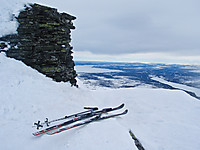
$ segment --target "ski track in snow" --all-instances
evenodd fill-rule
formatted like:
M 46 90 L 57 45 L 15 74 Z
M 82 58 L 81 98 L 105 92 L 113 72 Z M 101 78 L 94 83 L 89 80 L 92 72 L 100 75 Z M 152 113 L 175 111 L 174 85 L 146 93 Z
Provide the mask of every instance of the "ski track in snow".
M 115 89 L 101 88 L 94 90 L 89 90 L 79 81 L 80 88 L 73 88 L 67 83 L 57 83 L 48 78 L 20 62 L 6 57 L 1 52 L 0 57 L 0 99 L 1 103 L 0 108 L 0 123 L 1 127 L 0 136 L 0 149 L 4 150 L 19 149 L 47 149 L 52 150 L 56 149 L 60 150 L 67 149 L 73 150 L 82 149 L 95 149 L 100 150 L 104 149 L 127 150 L 137 149 L 128 132 L 131 129 L 146 149 L 151 150 L 178 150 L 176 149 L 187 150 L 189 149 L 196 150 L 200 149 L 199 139 L 200 131 L 200 102 L 182 91 L 174 90 L 173 91 L 162 89 L 139 88 L 127 89 Z M 58 134 L 53 136 L 47 135 L 40 137 L 34 137 L 31 133 L 35 131 L 31 125 L 38 120 L 44 120 L 47 116 L 51 120 L 70 114 L 82 111 L 84 106 L 97 106 L 100 108 L 116 106 L 124 102 L 129 110 L 127 115 L 93 123 Z

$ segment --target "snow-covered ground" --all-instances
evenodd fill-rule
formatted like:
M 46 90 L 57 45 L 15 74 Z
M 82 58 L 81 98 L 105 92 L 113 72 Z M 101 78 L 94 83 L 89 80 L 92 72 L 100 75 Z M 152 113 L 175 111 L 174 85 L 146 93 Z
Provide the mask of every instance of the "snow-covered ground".
M 57 83 L 48 78 L 20 62 L 6 57 L 1 52 L 0 57 L 0 121 L 1 130 L 0 131 L 0 150 L 27 149 L 34 149 L 62 150 L 67 149 L 71 150 L 84 149 L 90 150 L 95 149 L 97 150 L 108 149 L 122 150 L 120 149 L 130 150 L 137 149 L 128 132 L 130 128 L 136 136 L 147 150 L 200 150 L 199 138 L 200 132 L 200 101 L 193 98 L 184 92 L 180 91 L 173 91 L 162 89 L 141 88 L 123 89 L 111 89 L 101 88 L 94 90 L 88 90 L 79 80 L 79 88 L 70 87 L 69 83 Z M 52 136 L 46 135 L 39 137 L 35 137 L 31 134 L 36 130 L 31 127 L 36 120 L 43 120 L 47 117 L 54 119 L 73 113 L 82 111 L 83 106 L 97 106 L 101 108 L 105 107 L 116 106 L 124 102 L 129 110 L 127 115 L 120 117 L 93 123 Z

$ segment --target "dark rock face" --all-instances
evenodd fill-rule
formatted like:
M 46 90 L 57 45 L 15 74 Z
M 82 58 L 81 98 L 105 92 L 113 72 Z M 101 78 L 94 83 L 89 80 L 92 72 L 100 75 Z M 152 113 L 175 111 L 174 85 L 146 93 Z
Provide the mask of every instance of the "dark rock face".
M 69 44 L 71 40 L 70 35 L 71 31 L 70 30 L 75 28 L 72 23 L 72 20 L 76 19 L 75 17 L 70 15 L 66 13 L 58 13 L 57 9 L 44 6 L 36 4 L 31 4 L 27 6 L 26 5 L 24 10 L 20 12 L 19 16 L 16 18 L 19 23 L 18 30 L 17 28 L 18 34 L 10 35 L 0 38 L 1 41 L 5 41 L 4 43 L 0 43 L 0 49 L 7 47 L 6 55 L 21 61 L 49 77 L 53 78 L 57 82 L 63 81 L 65 82 L 69 81 L 72 85 L 76 86 L 76 81 L 75 77 L 77 76 L 76 72 L 74 69 L 75 64 L 71 55 L 72 53 L 72 48 Z

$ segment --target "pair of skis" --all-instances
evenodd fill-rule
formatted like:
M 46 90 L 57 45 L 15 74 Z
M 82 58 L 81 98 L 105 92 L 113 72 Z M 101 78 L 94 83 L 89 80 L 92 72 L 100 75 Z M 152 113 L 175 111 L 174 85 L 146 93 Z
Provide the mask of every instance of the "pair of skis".
M 32 134 L 35 136 L 39 136 L 45 134 L 54 135 L 54 134 L 62 132 L 73 128 L 87 124 L 92 122 L 106 119 L 122 115 L 126 114 L 128 112 L 127 108 L 124 112 L 111 115 L 103 116 L 104 117 L 100 116 L 105 113 L 106 113 L 123 108 L 124 106 L 124 104 L 120 104 L 122 105 L 112 108 L 105 108 L 101 110 L 98 111 L 98 108 L 85 108 L 89 110 L 74 114 L 57 119 L 50 121 L 46 120 L 46 121 L 40 124 L 39 120 L 38 123 L 35 123 L 35 127 L 36 125 L 38 130 L 39 127 L 43 127 L 44 123 L 45 124 L 48 126 L 50 123 L 66 119 L 72 118 L 73 119 L 64 122 L 60 124 L 55 125 L 39 131 Z M 78 121 L 81 121 L 84 120 L 83 122 L 77 123 L 73 125 L 70 124 L 72 124 Z M 67 126 L 70 125 L 71 125 L 72 126 Z M 86 119 L 88 120 L 85 120 Z

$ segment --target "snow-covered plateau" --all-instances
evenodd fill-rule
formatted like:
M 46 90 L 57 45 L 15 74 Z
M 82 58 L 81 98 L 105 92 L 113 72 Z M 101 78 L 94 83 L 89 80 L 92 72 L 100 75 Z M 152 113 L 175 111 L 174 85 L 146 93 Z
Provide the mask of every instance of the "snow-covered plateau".
M 97 88 L 96 90 L 91 90 L 87 88 L 79 81 L 79 88 L 72 87 L 67 83 L 57 83 L 48 78 L 20 62 L 6 57 L 2 52 L 0 58 L 0 122 L 1 129 L 0 132 L 0 150 L 26 149 L 30 150 L 35 149 L 62 150 L 67 149 L 71 150 L 84 149 L 90 150 L 94 149 L 99 150 L 106 149 L 123 150 L 130 150 L 137 149 L 129 133 L 130 128 L 146 150 L 200 150 L 199 138 L 200 132 L 200 101 L 179 90 L 153 89 L 145 87 L 124 89 Z M 39 137 L 35 137 L 31 134 L 37 130 L 31 126 L 38 120 L 43 120 L 47 117 L 51 120 L 70 114 L 82 111 L 84 106 L 97 106 L 100 108 L 116 106 L 124 102 L 129 111 L 125 116 L 118 117 L 93 123 L 54 135 L 46 135 Z

